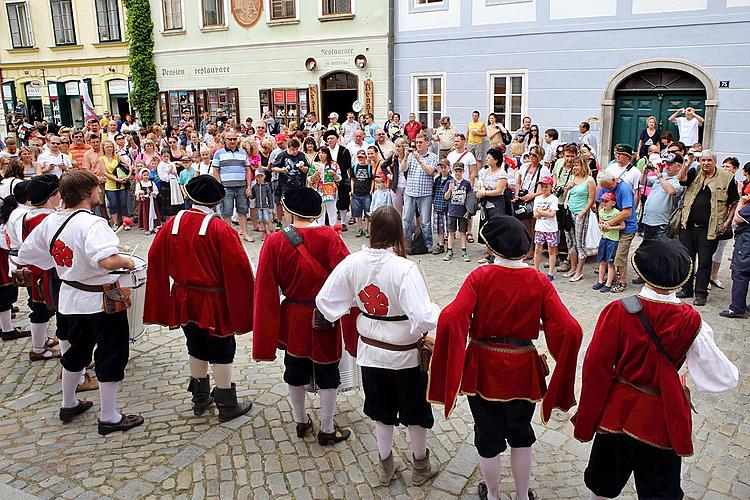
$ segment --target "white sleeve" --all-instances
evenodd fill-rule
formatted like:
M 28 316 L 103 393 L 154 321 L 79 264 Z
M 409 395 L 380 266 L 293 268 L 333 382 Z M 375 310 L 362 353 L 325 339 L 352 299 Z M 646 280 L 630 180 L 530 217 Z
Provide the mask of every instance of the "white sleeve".
M 99 219 L 87 230 L 84 245 L 86 256 L 92 267 L 97 268 L 100 261 L 118 253 L 119 238 L 117 236 L 104 219 Z
M 698 334 L 687 353 L 687 368 L 698 390 L 717 393 L 729 390 L 738 386 L 738 369 L 717 346 L 714 340 L 712 328 L 704 321 Z
M 51 255 L 49 249 L 50 242 L 46 239 L 46 233 L 42 224 L 30 232 L 19 248 L 18 263 L 23 264 L 33 265 L 41 269 L 46 270 L 53 268 L 55 264 L 54 260 Z
M 422 334 L 432 330 L 436 327 L 440 310 L 438 306 L 431 302 L 429 294 L 424 281 L 416 265 L 412 265 L 402 281 L 399 294 L 399 303 L 405 314 L 409 318 L 412 334 Z
M 324 315 L 327 320 L 332 322 L 347 314 L 352 307 L 356 306 L 355 296 L 349 281 L 350 271 L 349 261 L 353 256 L 347 256 L 344 260 L 337 265 L 329 276 L 321 289 L 315 299 L 317 309 Z

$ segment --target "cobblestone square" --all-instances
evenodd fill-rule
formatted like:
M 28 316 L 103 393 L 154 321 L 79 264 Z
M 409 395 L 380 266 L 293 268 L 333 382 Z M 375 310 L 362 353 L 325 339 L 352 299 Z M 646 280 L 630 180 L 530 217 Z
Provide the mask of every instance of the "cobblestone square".
M 296 437 L 280 358 L 274 363 L 256 363 L 251 360 L 251 334 L 239 337 L 234 371 L 239 396 L 252 398 L 255 406 L 247 416 L 219 425 L 214 409 L 202 417 L 193 417 L 187 387 L 189 375 L 182 331 L 153 327 L 132 346 L 125 380 L 120 386 L 119 405 L 124 411 L 143 414 L 147 423 L 125 434 L 97 435 L 98 392 L 83 394 L 94 402 L 94 409 L 64 427 L 56 417 L 61 397 L 58 362 L 29 362 L 29 339 L 3 343 L 0 361 L 0 498 L 19 493 L 40 498 L 95 499 L 177 498 L 181 499 L 222 498 L 364 498 L 476 498 L 476 487 L 481 477 L 473 443 L 472 420 L 465 398 L 459 398 L 459 405 L 449 420 L 442 418 L 442 407 L 434 406 L 436 423 L 427 443 L 441 467 L 441 474 L 421 487 L 412 487 L 409 468 L 398 476 L 389 488 L 380 487 L 374 468 L 378 458 L 372 423 L 362 414 L 363 396 L 360 391 L 347 392 L 339 398 L 336 422 L 354 432 L 348 442 L 324 449 L 309 435 L 303 442 Z M 717 344 L 740 369 L 740 388 L 719 396 L 694 392 L 693 399 L 698 413 L 693 416 L 695 455 L 683 462 L 683 488 L 690 499 L 750 498 L 750 383 L 744 375 L 750 368 L 747 321 L 720 318 L 717 313 L 728 304 L 730 290 L 712 290 L 702 317 L 713 326 Z M 572 439 L 572 423 L 551 421 L 547 428 L 541 425 L 537 411 L 534 422 L 537 439 L 531 485 L 539 498 L 589 498 L 582 477 L 590 446 Z M 573 284 L 560 277 L 554 282 L 565 303 L 583 326 L 585 349 L 602 306 L 620 296 L 592 292 L 593 266 L 588 264 L 584 280 Z M 475 263 L 452 262 L 428 255 L 420 256 L 433 300 L 441 305 L 448 304 Z M 135 231 L 121 235 L 122 243 L 137 248 L 136 254 L 145 257 L 150 238 Z M 400 429 L 394 445 L 403 462 L 410 462 L 407 433 Z M 507 452 L 501 490 L 510 499 L 513 485 Z M 27 310 L 23 293 L 16 325 L 25 325 Z M 363 242 L 349 233 L 343 234 L 351 250 L 356 251 Z M 257 262 L 259 242 L 245 245 L 253 262 Z M 317 430 L 317 397 L 307 397 Z M 475 244 L 468 249 L 473 261 L 481 257 L 482 248 Z M 729 284 L 729 261 L 724 261 L 720 278 Z M 621 498 L 635 498 L 632 481 Z M 583 358 L 584 349 L 579 354 L 579 378 Z M 638 289 L 631 284 L 627 294 Z M 543 352 L 544 341 L 537 342 Z

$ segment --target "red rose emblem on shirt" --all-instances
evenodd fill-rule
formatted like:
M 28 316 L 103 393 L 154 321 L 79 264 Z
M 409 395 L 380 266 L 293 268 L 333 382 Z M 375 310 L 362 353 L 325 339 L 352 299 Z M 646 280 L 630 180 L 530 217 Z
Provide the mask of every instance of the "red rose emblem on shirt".
M 67 246 L 61 240 L 56 240 L 53 245 L 52 249 L 51 254 L 56 264 L 60 266 L 67 267 L 72 267 L 73 252 L 71 248 Z
M 386 316 L 388 312 L 389 301 L 387 296 L 381 291 L 379 287 L 373 284 L 370 284 L 358 293 L 358 297 L 362 302 L 368 314 L 379 316 Z

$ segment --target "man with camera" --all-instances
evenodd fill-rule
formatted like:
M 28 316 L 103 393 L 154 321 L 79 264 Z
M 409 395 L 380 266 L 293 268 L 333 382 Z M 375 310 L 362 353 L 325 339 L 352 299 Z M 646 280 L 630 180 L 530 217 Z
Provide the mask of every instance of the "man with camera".
M 661 165 L 653 163 L 649 161 L 645 166 L 640 182 L 652 188 L 644 206 L 642 219 L 643 227 L 643 239 L 647 240 L 659 237 L 667 237 L 669 220 L 677 205 L 685 187 L 680 185 L 678 175 L 684 159 L 678 154 L 674 153 L 666 153 L 661 159 Z M 651 171 L 654 175 L 648 175 Z
M 407 161 L 400 166 L 401 171 L 405 172 L 407 177 L 407 183 L 404 195 L 404 204 L 402 214 L 404 233 L 408 235 L 415 222 L 415 213 L 418 208 L 421 221 L 421 227 L 428 251 L 431 251 L 432 241 L 431 222 L 433 177 L 438 166 L 438 156 L 429 151 L 428 136 L 420 132 L 409 146 Z

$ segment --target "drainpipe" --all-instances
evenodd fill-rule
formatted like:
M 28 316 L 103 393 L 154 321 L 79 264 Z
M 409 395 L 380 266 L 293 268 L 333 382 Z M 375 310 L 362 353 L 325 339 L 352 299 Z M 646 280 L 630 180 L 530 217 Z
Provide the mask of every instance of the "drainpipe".
M 393 102 L 395 93 L 394 74 L 394 42 L 395 20 L 395 4 L 396 0 L 389 0 L 388 19 L 388 40 L 387 44 L 388 58 L 388 103 L 386 111 L 394 109 L 394 102 Z

